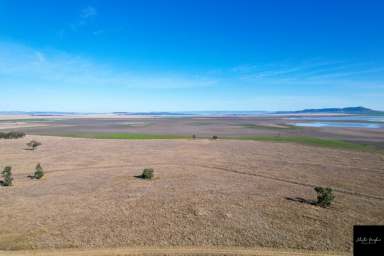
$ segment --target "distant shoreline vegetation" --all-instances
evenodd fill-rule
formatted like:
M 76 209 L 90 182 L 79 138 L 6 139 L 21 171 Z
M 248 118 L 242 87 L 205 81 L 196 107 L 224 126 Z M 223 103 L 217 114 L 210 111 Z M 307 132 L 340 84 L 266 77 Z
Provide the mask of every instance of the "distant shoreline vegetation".
M 12 131 L 10 132 L 0 132 L 0 139 L 16 139 L 21 138 L 25 136 L 25 133 L 21 132 Z

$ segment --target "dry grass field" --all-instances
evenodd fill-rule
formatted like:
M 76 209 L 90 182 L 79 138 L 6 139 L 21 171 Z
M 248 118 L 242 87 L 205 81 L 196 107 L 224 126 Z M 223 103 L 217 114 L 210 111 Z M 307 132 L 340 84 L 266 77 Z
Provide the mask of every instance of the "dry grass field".
M 66 248 L 83 248 L 155 247 L 159 248 L 182 247 L 235 247 L 244 248 L 265 247 L 350 252 L 352 244 L 352 226 L 356 224 L 384 224 L 384 156 L 379 153 L 331 149 L 294 144 L 253 141 L 227 140 L 107 140 L 36 136 L 29 136 L 16 140 L 0 140 L 0 167 L 13 166 L 14 187 L 0 187 L 0 250 Z M 335 203 L 328 210 L 308 203 L 317 197 L 312 187 L 318 185 L 335 188 Z M 32 180 L 27 176 L 32 174 L 36 163 L 41 163 L 46 173 L 42 180 Z M 136 178 L 146 166 L 155 169 L 155 179 L 150 181 Z M 40 141 L 44 144 L 35 151 L 27 150 L 25 144 L 32 139 Z
M 195 255 L 204 256 L 284 256 L 342 256 L 349 255 L 348 253 L 336 252 L 322 252 L 303 250 L 282 249 L 264 248 L 240 248 L 236 247 L 228 248 L 200 247 L 184 247 L 162 248 L 139 247 L 135 248 L 110 248 L 88 249 L 56 249 L 34 250 L 1 251 L 0 252 L 0 256 L 197 256 Z

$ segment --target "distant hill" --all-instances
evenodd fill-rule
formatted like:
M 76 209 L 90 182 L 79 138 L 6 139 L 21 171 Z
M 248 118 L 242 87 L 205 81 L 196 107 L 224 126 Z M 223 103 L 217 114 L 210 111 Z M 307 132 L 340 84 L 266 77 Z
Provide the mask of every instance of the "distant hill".
M 352 107 L 338 108 L 331 108 L 311 109 L 307 109 L 296 111 L 284 111 L 274 112 L 277 114 L 323 114 L 321 113 L 327 114 L 331 113 L 332 114 L 365 114 L 365 115 L 369 114 L 371 115 L 384 114 L 384 112 L 380 111 L 374 110 L 360 106 L 356 107 Z

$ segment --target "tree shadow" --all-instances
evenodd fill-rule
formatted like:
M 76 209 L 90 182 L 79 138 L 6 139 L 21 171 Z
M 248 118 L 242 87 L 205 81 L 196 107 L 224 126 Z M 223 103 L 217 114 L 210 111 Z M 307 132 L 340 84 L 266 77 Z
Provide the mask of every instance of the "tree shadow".
M 150 178 L 145 178 L 144 175 L 141 174 L 139 175 L 132 176 L 136 179 L 138 179 L 150 181 L 159 179 L 160 178 L 156 176 L 149 179 Z
M 315 200 L 300 198 L 302 197 L 293 197 L 295 198 L 289 197 L 285 197 L 285 199 L 290 201 L 306 204 L 312 205 L 316 205 L 316 201 Z

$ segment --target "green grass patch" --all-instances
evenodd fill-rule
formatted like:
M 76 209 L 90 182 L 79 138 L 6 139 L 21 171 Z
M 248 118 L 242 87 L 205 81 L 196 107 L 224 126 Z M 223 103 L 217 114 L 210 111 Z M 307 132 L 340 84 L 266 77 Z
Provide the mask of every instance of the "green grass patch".
M 62 135 L 66 137 L 84 138 L 105 139 L 118 139 L 135 140 L 139 140 L 160 139 L 184 139 L 191 138 L 191 136 L 176 135 L 158 134 L 150 134 L 130 133 L 79 133 L 75 134 L 70 134 Z
M 193 122 L 188 124 L 191 124 L 189 125 L 195 126 L 199 126 L 212 125 L 216 125 L 219 123 L 209 122 Z
M 313 137 L 305 136 L 250 136 L 228 137 L 223 136 L 219 139 L 243 140 L 247 140 L 264 141 L 271 142 L 292 143 L 296 143 L 305 145 L 322 147 L 329 148 L 348 150 L 368 151 L 373 152 L 383 152 L 381 149 L 373 145 L 358 143 L 349 142 L 341 140 L 333 139 L 325 139 Z M 77 133 L 73 134 L 69 134 L 51 135 L 54 136 L 58 136 L 78 138 L 107 139 L 141 140 L 170 139 L 192 139 L 192 136 L 184 135 L 160 134 L 127 133 Z
M 333 139 L 325 139 L 313 137 L 303 136 L 242 136 L 244 137 L 232 138 L 233 139 L 248 140 L 263 141 L 291 143 L 297 143 L 306 145 L 324 147 L 328 148 L 343 149 L 349 150 L 370 151 L 375 151 L 380 150 L 372 145 L 356 143 Z

